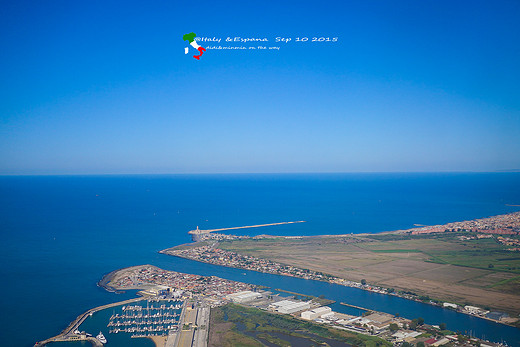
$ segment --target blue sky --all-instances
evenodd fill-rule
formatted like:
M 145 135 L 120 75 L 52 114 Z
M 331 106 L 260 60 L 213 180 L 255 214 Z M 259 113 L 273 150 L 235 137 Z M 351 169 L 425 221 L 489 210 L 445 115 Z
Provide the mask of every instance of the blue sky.
M 495 171 L 520 168 L 520 2 L 514 1 L 261 1 L 184 2 L 160 1 L 103 1 L 1 2 L 0 21 L 0 174 L 212 173 L 247 172 Z M 190 32 L 207 37 L 269 38 L 268 46 L 279 46 L 280 50 L 207 50 L 199 61 L 184 53 L 183 34 Z M 295 37 L 338 37 L 338 42 L 294 42 Z M 293 43 L 274 43 L 275 37 L 292 37 Z

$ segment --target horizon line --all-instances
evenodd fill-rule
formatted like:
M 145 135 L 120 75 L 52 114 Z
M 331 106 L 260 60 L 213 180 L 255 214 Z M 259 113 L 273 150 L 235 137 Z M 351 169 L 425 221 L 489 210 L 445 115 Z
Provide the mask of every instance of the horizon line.
M 25 173 L 20 173 L 4 174 L 0 173 L 0 177 L 29 176 L 163 176 L 204 175 L 308 175 L 347 174 L 420 174 L 429 173 L 433 174 L 466 173 L 520 173 L 520 169 L 507 169 L 509 170 L 499 169 L 501 170 L 485 171 L 469 170 L 465 171 L 461 170 L 445 171 L 316 171 L 294 172 L 196 172 L 174 173 Z

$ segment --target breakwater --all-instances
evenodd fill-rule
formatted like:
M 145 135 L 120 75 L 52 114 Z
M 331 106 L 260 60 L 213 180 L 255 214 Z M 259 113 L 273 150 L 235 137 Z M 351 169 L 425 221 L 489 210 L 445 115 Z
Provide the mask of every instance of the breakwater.
M 194 230 L 189 231 L 188 233 L 192 235 L 192 240 L 196 242 L 200 240 L 200 235 L 202 235 L 214 232 L 233 230 L 242 229 L 257 228 L 264 227 L 281 225 L 290 224 L 301 223 L 305 223 L 305 221 L 293 221 L 289 222 L 286 222 L 272 223 L 255 225 L 247 226 L 231 227 L 227 228 L 211 229 L 202 230 L 198 228 L 198 227 Z
M 137 302 L 144 299 L 140 297 L 136 298 L 123 301 L 100 306 L 89 310 L 77 317 L 74 321 L 70 323 L 68 327 L 59 334 L 43 341 L 37 342 L 33 347 L 40 347 L 52 342 L 71 341 L 78 341 L 77 334 L 74 333 L 85 320 L 86 318 L 90 316 L 94 313 L 105 309 L 113 307 L 132 303 Z M 99 344 L 95 338 L 86 337 L 82 340 L 88 340 L 95 344 Z

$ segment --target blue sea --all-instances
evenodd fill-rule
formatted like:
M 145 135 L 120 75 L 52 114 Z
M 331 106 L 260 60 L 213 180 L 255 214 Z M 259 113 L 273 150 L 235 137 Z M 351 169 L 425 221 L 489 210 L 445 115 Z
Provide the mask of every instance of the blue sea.
M 394 173 L 390 174 L 303 174 L 217 175 L 41 176 L 0 176 L 0 233 L 3 247 L 0 256 L 1 295 L 0 344 L 7 346 L 32 346 L 35 342 L 56 335 L 77 316 L 92 307 L 133 297 L 135 293 L 116 294 L 107 292 L 95 285 L 103 275 L 118 268 L 143 264 L 150 264 L 181 272 L 211 274 L 247 282 L 262 282 L 288 290 L 304 292 L 307 286 L 310 294 L 328 289 L 313 282 L 291 282 L 282 278 L 212 266 L 159 254 L 159 250 L 191 241 L 187 231 L 196 228 L 206 229 L 302 220 L 306 223 L 237 230 L 244 234 L 311 235 L 326 234 L 369 233 L 410 228 L 417 224 L 428 225 L 486 217 L 520 210 L 520 199 L 520 173 Z M 354 304 L 365 307 L 394 309 L 394 304 L 403 307 L 403 302 L 392 303 L 393 298 L 348 292 Z M 474 327 L 485 335 L 497 337 L 497 326 L 485 321 L 466 321 L 461 330 Z M 460 318 L 433 311 L 429 305 L 423 305 L 425 319 L 435 323 L 442 319 L 456 325 Z M 520 344 L 519 329 L 499 329 L 501 336 L 512 345 Z M 414 310 L 419 306 L 411 306 L 403 311 Z M 339 289 L 330 287 L 331 294 Z

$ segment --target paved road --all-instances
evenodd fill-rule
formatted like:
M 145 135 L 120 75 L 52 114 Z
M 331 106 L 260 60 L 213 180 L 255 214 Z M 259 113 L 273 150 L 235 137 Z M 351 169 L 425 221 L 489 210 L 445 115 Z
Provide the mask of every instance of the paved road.
M 206 347 L 207 345 L 209 323 L 210 309 L 202 304 L 202 307 L 191 308 L 191 304 L 187 304 L 181 316 L 181 320 L 179 324 L 180 331 L 178 332 L 176 337 L 169 337 L 167 342 L 172 344 L 168 346 L 179 347 Z M 190 324 L 190 330 L 182 330 L 183 326 L 189 324 Z M 168 341 L 175 341 L 174 343 Z
M 198 328 L 195 333 L 193 344 L 193 347 L 206 347 L 207 343 L 209 323 L 209 315 L 210 309 L 207 307 L 203 307 L 198 309 L 199 311 L 197 317 L 197 324 Z

